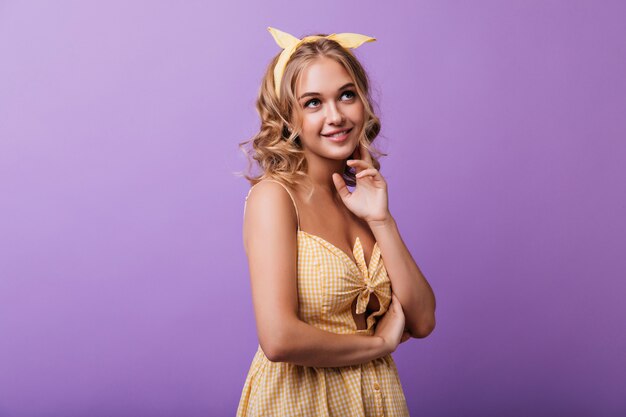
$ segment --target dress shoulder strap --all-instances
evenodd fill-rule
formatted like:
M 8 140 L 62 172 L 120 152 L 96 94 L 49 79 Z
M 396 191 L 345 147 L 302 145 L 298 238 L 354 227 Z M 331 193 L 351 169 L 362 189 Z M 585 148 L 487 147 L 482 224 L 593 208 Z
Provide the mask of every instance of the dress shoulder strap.
M 279 181 L 271 179 L 265 179 L 265 181 L 270 181 L 275 182 L 281 185 L 285 189 L 292 201 L 296 213 L 297 221 L 297 226 L 298 230 L 300 230 L 299 219 L 299 215 L 297 205 L 295 200 L 292 194 L 286 185 Z M 245 214 L 245 209 L 248 197 L 249 197 L 250 193 L 254 187 L 260 183 L 260 182 L 251 187 L 248 192 L 245 198 L 244 209 L 244 216 Z

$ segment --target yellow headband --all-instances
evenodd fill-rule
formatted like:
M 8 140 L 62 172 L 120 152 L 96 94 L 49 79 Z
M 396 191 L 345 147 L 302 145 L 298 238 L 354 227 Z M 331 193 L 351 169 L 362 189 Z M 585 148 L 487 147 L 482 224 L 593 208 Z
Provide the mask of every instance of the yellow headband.
M 299 39 L 294 36 L 271 27 L 267 27 L 274 38 L 276 42 L 283 50 L 274 68 L 274 80 L 276 95 L 279 96 L 280 86 L 282 76 L 287 63 L 290 57 L 301 44 L 314 41 L 320 38 L 324 38 L 333 40 L 339 43 L 342 47 L 355 49 L 365 42 L 375 41 L 375 38 L 355 33 L 347 33 L 333 34 L 326 36 L 309 36 Z

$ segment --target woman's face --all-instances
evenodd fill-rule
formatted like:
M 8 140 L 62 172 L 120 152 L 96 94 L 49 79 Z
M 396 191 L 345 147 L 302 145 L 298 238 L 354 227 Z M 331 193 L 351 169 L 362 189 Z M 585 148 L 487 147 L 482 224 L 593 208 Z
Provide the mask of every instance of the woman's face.
M 350 76 L 343 66 L 334 60 L 324 57 L 320 57 L 314 61 L 304 70 L 296 87 L 296 97 L 302 123 L 300 141 L 305 152 L 327 159 L 340 160 L 350 158 L 353 152 L 358 145 L 359 135 L 364 123 L 364 106 L 357 93 L 353 82 Z M 336 131 L 341 133 L 333 135 Z

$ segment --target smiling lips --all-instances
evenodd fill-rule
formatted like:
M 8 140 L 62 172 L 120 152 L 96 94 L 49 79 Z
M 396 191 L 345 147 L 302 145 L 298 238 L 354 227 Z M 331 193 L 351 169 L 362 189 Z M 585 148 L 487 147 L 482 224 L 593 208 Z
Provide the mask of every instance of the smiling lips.
M 321 135 L 333 141 L 341 141 L 345 140 L 350 132 L 351 132 L 352 128 L 348 129 L 347 129 L 336 131 L 330 134 L 323 134 Z

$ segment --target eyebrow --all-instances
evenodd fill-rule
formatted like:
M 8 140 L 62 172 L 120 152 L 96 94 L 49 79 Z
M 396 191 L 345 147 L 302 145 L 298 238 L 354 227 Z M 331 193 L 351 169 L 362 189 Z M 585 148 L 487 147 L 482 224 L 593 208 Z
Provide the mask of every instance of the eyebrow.
M 310 96 L 316 96 L 320 95 L 320 93 L 314 92 L 308 92 L 303 94 L 297 99 L 300 100 L 305 97 Z M 352 87 L 356 86 L 353 84 L 355 83 L 349 82 L 340 87 L 337 91 L 340 91 L 348 87 Z

